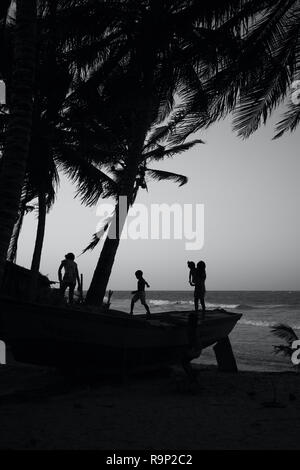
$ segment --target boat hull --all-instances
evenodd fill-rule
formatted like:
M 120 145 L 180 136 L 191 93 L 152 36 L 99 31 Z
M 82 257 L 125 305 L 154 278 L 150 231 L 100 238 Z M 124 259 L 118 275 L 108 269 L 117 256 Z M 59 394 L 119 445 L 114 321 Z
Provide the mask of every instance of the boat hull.
M 154 366 L 164 366 L 181 362 L 188 347 L 188 317 L 190 312 L 172 312 L 152 314 L 150 321 L 142 315 L 131 317 L 123 312 L 112 310 L 105 313 L 97 313 L 77 308 L 68 308 L 55 306 L 31 304 L 2 298 L 0 302 L 1 308 L 2 337 L 11 348 L 14 358 L 21 362 L 72 369 L 80 366 L 85 368 L 96 367 L 105 370 L 141 369 Z M 197 336 L 202 349 L 212 345 L 229 335 L 241 315 L 220 311 L 207 311 L 205 322 L 197 327 Z

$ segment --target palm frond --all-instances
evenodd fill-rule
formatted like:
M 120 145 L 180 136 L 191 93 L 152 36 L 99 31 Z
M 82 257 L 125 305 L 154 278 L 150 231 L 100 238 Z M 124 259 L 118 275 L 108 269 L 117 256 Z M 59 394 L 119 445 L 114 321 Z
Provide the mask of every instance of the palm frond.
M 279 121 L 276 127 L 276 133 L 273 139 L 277 139 L 283 136 L 283 134 L 289 131 L 291 132 L 295 131 L 300 122 L 300 104 L 296 105 L 292 103 L 289 104 L 288 110 L 284 113 L 283 118 L 281 121 Z
M 101 196 L 106 197 L 113 196 L 116 194 L 117 188 L 115 181 L 89 161 L 84 159 L 81 154 L 71 147 L 66 145 L 60 147 L 60 154 L 58 158 L 56 157 L 58 166 L 76 183 L 77 187 L 76 196 L 80 197 L 83 203 L 89 206 L 94 205 L 98 201 Z
M 299 13 L 296 0 L 279 0 L 275 4 L 270 2 L 269 8 L 264 10 L 252 20 L 249 32 L 241 38 L 239 47 L 234 52 L 231 58 L 226 59 L 217 72 L 212 74 L 209 67 L 202 72 L 205 79 L 204 88 L 210 97 L 209 117 L 207 124 L 213 123 L 233 111 L 239 102 L 239 107 L 235 111 L 234 127 L 242 137 L 247 137 L 258 128 L 261 123 L 265 121 L 278 104 L 283 100 L 290 86 L 296 53 L 296 42 L 299 35 Z
M 163 140 L 167 137 L 170 132 L 170 127 L 167 125 L 163 125 L 165 126 L 160 126 L 155 128 L 151 133 L 147 139 L 146 145 L 145 145 L 144 149 L 149 148 L 153 146 L 158 144 L 161 140 Z
M 186 176 L 170 172 L 160 170 L 152 169 L 147 168 L 146 171 L 147 175 L 148 175 L 153 179 L 157 181 L 171 181 L 179 184 L 179 186 L 183 186 L 184 185 L 188 182 L 188 178 Z
M 240 103 L 235 112 L 234 127 L 242 137 L 247 137 L 257 129 L 261 122 L 265 122 L 272 112 L 284 99 L 287 92 L 289 91 L 292 78 L 291 71 L 291 67 L 294 68 L 295 53 L 300 31 L 300 22 L 296 21 L 294 17 L 291 21 L 290 14 L 280 19 L 277 26 L 279 32 L 269 43 L 270 52 L 263 65 L 258 76 L 253 81 L 251 78 L 247 85 L 242 91 L 240 98 Z
M 97 103 L 101 104 L 99 98 L 98 87 L 104 83 L 110 76 L 114 70 L 117 68 L 124 57 L 128 52 L 128 45 L 126 44 L 112 53 L 99 67 L 93 69 L 87 80 L 82 81 L 81 76 L 79 82 L 79 83 L 74 82 L 74 87 L 73 92 L 69 95 L 68 100 L 69 101 L 79 97 L 86 97 L 92 99 Z
M 100 240 L 100 238 L 96 235 L 98 234 L 94 234 L 92 240 L 86 248 L 84 248 L 81 254 L 81 255 L 86 253 L 86 252 L 94 249 L 98 244 Z
M 289 347 L 292 345 L 293 341 L 297 340 L 299 338 L 293 329 L 293 328 L 288 325 L 284 324 L 279 324 L 275 325 L 271 328 L 271 332 L 276 336 L 286 341 Z
M 287 357 L 291 357 L 294 351 L 293 350 L 291 347 L 284 345 L 273 345 L 275 354 L 282 354 Z
M 167 148 L 163 146 L 157 146 L 157 148 L 145 154 L 143 154 L 143 158 L 146 162 L 146 160 L 151 160 L 158 161 L 164 158 L 169 157 L 169 158 L 187 151 L 199 144 L 202 144 L 206 143 L 201 139 L 197 139 L 192 141 L 177 145 Z
M 177 12 L 177 20 L 179 25 L 182 25 L 182 28 L 187 28 L 187 23 L 192 20 L 196 21 L 196 18 L 199 23 L 203 24 L 207 27 L 216 27 L 222 25 L 231 19 L 237 17 L 233 27 L 239 27 L 243 26 L 246 30 L 248 20 L 258 12 L 265 8 L 273 6 L 275 0 L 269 0 L 265 1 L 261 0 L 244 1 L 234 0 L 229 1 L 219 0 L 214 0 L 209 2 L 183 2 Z
M 106 218 L 101 228 L 97 233 L 93 235 L 92 240 L 87 247 L 83 250 L 81 254 L 83 254 L 94 249 L 98 244 L 101 239 L 108 229 L 111 221 L 112 221 L 113 216 Z

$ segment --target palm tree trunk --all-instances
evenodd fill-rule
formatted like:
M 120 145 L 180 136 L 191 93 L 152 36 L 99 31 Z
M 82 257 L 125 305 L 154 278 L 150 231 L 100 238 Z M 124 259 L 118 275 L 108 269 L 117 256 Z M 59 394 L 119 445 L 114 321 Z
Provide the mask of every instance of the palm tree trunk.
M 118 201 L 115 208 L 115 214 L 113 222 L 111 224 L 100 255 L 91 283 L 86 296 L 86 303 L 94 305 L 101 305 L 103 302 L 109 280 L 120 240 L 121 233 L 125 222 L 128 211 L 128 205 L 126 211 L 120 215 L 120 205 Z
M 36 58 L 36 34 L 37 0 L 17 0 L 14 68 L 12 83 L 11 112 L 7 133 L 7 141 L 2 161 L 2 166 L 0 178 L 0 285 L 2 281 L 7 253 L 15 222 L 17 218 L 26 167 L 31 134 L 32 120 L 34 73 Z
M 116 204 L 114 220 L 111 225 L 106 239 L 103 246 L 91 283 L 86 296 L 86 303 L 94 305 L 102 305 L 111 273 L 117 251 L 120 242 L 120 238 L 130 206 L 134 203 L 137 193 L 135 189 L 135 182 L 138 170 L 138 160 L 142 151 L 145 139 L 147 126 L 146 126 L 143 134 L 139 140 L 139 143 L 135 153 L 131 153 L 132 157 L 131 161 L 126 173 L 126 180 L 125 184 L 126 188 L 124 196 L 126 197 L 126 207 L 121 207 L 119 202 Z
M 12 237 L 10 243 L 8 252 L 7 261 L 14 263 L 16 263 L 17 253 L 18 244 L 19 238 L 21 231 L 25 214 L 25 205 L 21 208 L 19 217 L 14 227 Z
M 34 251 L 31 266 L 31 278 L 29 292 L 29 300 L 32 301 L 36 300 L 40 264 L 45 232 L 46 216 L 47 209 L 46 208 L 46 197 L 45 193 L 41 191 L 38 197 L 38 223 Z

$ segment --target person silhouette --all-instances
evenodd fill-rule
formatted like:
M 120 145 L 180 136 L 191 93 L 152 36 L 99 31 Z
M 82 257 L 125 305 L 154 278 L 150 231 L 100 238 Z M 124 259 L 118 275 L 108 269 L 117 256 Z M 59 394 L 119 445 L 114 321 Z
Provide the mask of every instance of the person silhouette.
M 206 266 L 204 262 L 205 261 L 201 261 L 197 263 L 197 267 L 195 271 L 194 278 L 194 284 L 195 288 L 194 293 L 194 299 L 195 311 L 198 312 L 199 310 L 199 301 L 200 301 L 202 309 L 202 321 L 203 319 L 204 321 L 206 308 L 205 303 L 205 295 L 206 291 L 205 287 L 206 273 Z
M 80 280 L 77 263 L 74 261 L 75 257 L 74 253 L 69 253 L 65 255 L 65 259 L 61 261 L 61 263 L 58 272 L 58 276 L 60 284 L 60 292 L 62 297 L 64 297 L 65 292 L 68 287 L 69 291 L 69 303 L 72 304 L 74 300 L 74 292 L 76 285 L 77 280 L 79 290 L 81 289 L 81 285 Z M 64 274 L 62 277 L 62 269 L 64 269 Z
M 189 275 L 189 282 L 191 286 L 194 286 L 194 302 L 195 310 L 189 314 L 188 323 L 188 341 L 191 348 L 192 353 L 197 355 L 199 350 L 199 340 L 197 334 L 198 317 L 199 305 L 199 300 L 202 307 L 202 322 L 205 317 L 205 309 L 206 309 L 204 297 L 205 297 L 206 264 L 202 261 L 198 262 L 196 267 L 194 262 L 189 261 L 188 266 L 190 270 Z
M 187 262 L 187 263 L 189 270 L 190 268 L 189 275 L 189 284 L 192 286 L 194 286 L 194 282 L 196 273 L 196 267 L 194 262 L 190 261 Z
M 149 307 L 146 302 L 145 286 L 150 287 L 150 285 L 145 281 L 143 277 L 143 273 L 140 269 L 135 272 L 135 275 L 138 281 L 137 284 L 137 290 L 132 292 L 133 296 L 131 302 L 131 307 L 130 314 L 133 315 L 133 310 L 135 302 L 139 301 L 140 300 L 142 304 L 145 308 L 147 313 L 146 316 L 148 319 L 150 316 L 150 311 Z

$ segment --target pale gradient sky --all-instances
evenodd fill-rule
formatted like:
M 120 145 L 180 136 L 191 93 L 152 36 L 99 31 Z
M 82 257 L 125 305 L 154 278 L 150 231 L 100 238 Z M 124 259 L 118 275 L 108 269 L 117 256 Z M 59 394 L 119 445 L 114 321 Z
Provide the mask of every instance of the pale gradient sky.
M 188 184 L 180 189 L 174 183 L 149 183 L 149 193 L 141 191 L 136 202 L 147 204 L 148 208 L 151 203 L 205 204 L 205 244 L 201 251 L 185 251 L 185 240 L 125 240 L 121 241 L 109 285 L 110 289 L 134 289 L 136 282 L 134 275 L 135 269 L 142 269 L 153 290 L 188 290 L 188 273 L 186 265 L 187 260 L 205 260 L 207 267 L 207 290 L 299 290 L 300 270 L 300 229 L 299 214 L 300 186 L 299 131 L 272 142 L 274 119 L 247 140 L 242 142 L 231 130 L 231 119 L 213 125 L 208 131 L 198 133 L 195 137 L 204 139 L 206 143 L 180 156 L 157 165 L 158 168 L 185 174 L 190 178 Z M 90 240 L 99 220 L 96 215 L 96 208 L 87 208 L 81 205 L 79 200 L 74 198 L 74 187 L 62 177 L 56 203 L 48 216 L 41 271 L 53 280 L 57 280 L 57 269 L 66 252 L 72 251 L 78 256 Z M 26 267 L 30 266 L 35 236 L 36 220 L 34 215 L 27 215 L 20 240 L 17 262 Z M 84 288 L 87 288 L 101 248 L 102 243 L 92 252 L 77 258 L 80 272 L 84 274 Z

